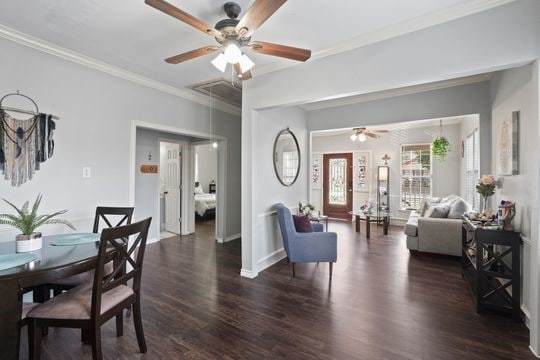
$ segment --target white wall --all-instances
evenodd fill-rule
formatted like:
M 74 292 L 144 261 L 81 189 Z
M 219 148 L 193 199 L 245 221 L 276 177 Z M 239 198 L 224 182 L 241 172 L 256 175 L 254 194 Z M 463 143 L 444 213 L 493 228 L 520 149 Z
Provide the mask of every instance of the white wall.
M 301 108 L 288 108 L 270 109 L 259 112 L 257 119 L 256 133 L 257 145 L 253 150 L 254 167 L 252 169 L 255 180 L 252 185 L 253 197 L 251 220 L 254 224 L 253 231 L 249 238 L 258 239 L 253 244 L 252 253 L 246 254 L 243 245 L 242 256 L 252 256 L 255 268 L 243 268 L 243 273 L 248 276 L 261 270 L 281 259 L 285 256 L 273 205 L 277 203 L 283 203 L 290 207 L 296 207 L 299 201 L 306 202 L 308 198 L 307 175 L 307 170 L 309 162 L 308 149 L 308 133 L 306 127 L 306 118 L 305 113 Z M 295 134 L 300 148 L 300 172 L 297 180 L 293 185 L 286 187 L 280 183 L 275 174 L 273 164 L 273 148 L 275 139 L 279 132 L 288 127 Z
M 537 207 L 538 187 L 538 164 L 532 159 L 538 156 L 538 134 L 539 130 L 537 112 L 534 104 L 536 92 L 532 64 L 524 67 L 504 71 L 496 74 L 491 81 L 491 92 L 493 128 L 493 148 L 492 155 L 493 173 L 498 179 L 500 184 L 491 202 L 492 208 L 496 208 L 501 200 L 508 200 L 515 201 L 516 205 L 515 230 L 521 232 L 523 241 L 522 257 L 523 265 L 522 308 L 528 317 L 530 310 L 530 299 L 531 279 L 530 275 L 531 251 L 531 242 L 538 243 L 538 218 L 533 215 Z M 499 126 L 506 119 L 511 118 L 512 112 L 520 110 L 519 155 L 519 174 L 511 176 L 501 176 L 498 162 L 499 138 L 500 133 Z
M 209 184 L 213 181 L 217 181 L 217 177 L 218 155 L 217 150 L 212 147 L 212 144 L 205 144 L 203 145 L 196 145 L 195 150 L 198 155 L 198 160 L 199 182 L 202 187 L 204 192 L 209 193 Z
M 479 129 L 479 133 L 481 131 L 478 117 L 472 118 L 474 119 L 469 118 L 465 121 L 461 122 L 459 132 L 460 130 L 460 142 L 466 140 L 469 135 L 476 129 Z M 460 166 L 459 171 L 461 175 L 460 178 L 460 192 L 464 197 L 466 193 L 466 162 L 464 158 L 460 162 Z M 480 157 L 482 161 L 482 158 L 491 160 L 491 145 L 487 146 L 480 145 Z M 483 168 L 481 163 L 480 168 L 485 170 L 488 167 L 484 166 Z M 490 160 L 489 164 L 492 162 Z
M 402 206 L 400 202 L 400 165 L 401 145 L 408 144 L 431 143 L 440 132 L 439 126 L 418 127 L 408 127 L 404 125 L 401 129 L 392 131 L 378 139 L 369 139 L 364 142 L 352 142 L 349 138 L 350 134 L 345 134 L 330 136 L 312 136 L 312 154 L 351 152 L 368 152 L 372 155 L 369 164 L 369 176 L 371 187 L 371 192 L 360 192 L 357 188 L 356 181 L 353 181 L 353 210 L 358 210 L 360 206 L 368 200 L 377 201 L 376 187 L 377 175 L 377 166 L 385 164 L 381 158 L 387 153 L 391 159 L 388 163 L 390 167 L 390 198 L 391 218 L 396 219 L 407 219 L 409 211 L 399 211 Z M 460 161 L 460 124 L 452 124 L 443 126 L 443 134 L 450 141 L 451 151 L 444 163 L 437 159 L 433 159 L 432 166 L 433 182 L 432 196 L 446 196 L 452 194 L 460 194 L 460 175 L 459 171 Z M 322 210 L 322 188 L 318 190 L 311 189 L 312 200 L 318 208 Z
M 66 218 L 73 220 L 80 231 L 89 230 L 96 205 L 124 206 L 129 205 L 130 141 L 131 122 L 136 120 L 207 133 L 209 114 L 208 107 L 109 75 L 0 38 L 1 52 L 11 56 L 0 56 L 0 95 L 12 92 L 18 89 L 34 98 L 42 110 L 60 116 L 55 134 L 55 155 L 43 165 L 33 181 L 15 189 L 6 181 L 0 181 L 0 195 L 20 205 L 27 199 L 33 199 L 39 191 L 45 195 L 41 211 L 69 209 Z M 240 162 L 235 160 L 240 158 L 240 119 L 236 116 L 214 110 L 214 133 L 227 137 L 229 161 L 227 171 L 227 235 L 240 233 L 240 217 L 237 212 L 240 207 Z M 16 232 L 2 228 L 0 234 L 0 241 L 12 240 Z M 85 165 L 92 168 L 92 178 L 82 179 L 82 169 Z M 53 228 L 43 228 L 45 234 L 61 231 Z M 136 209 L 135 219 L 141 219 L 140 209 Z M 0 212 L 9 210 L 4 204 L 0 204 Z

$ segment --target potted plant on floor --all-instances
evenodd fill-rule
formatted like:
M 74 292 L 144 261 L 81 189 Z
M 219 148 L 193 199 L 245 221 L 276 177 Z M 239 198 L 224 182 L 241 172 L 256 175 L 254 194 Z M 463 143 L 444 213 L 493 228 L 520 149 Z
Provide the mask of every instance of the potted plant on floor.
M 20 230 L 21 234 L 16 236 L 16 246 L 17 252 L 26 252 L 41 249 L 42 243 L 41 233 L 35 231 L 43 225 L 54 224 L 63 224 L 74 230 L 77 230 L 69 221 L 56 218 L 69 210 L 63 210 L 48 214 L 38 215 L 37 212 L 43 196 L 39 193 L 32 207 L 31 211 L 29 211 L 29 201 L 26 201 L 20 209 L 12 203 L 3 198 L 3 200 L 15 210 L 17 214 L 0 214 L 0 224 L 10 226 Z

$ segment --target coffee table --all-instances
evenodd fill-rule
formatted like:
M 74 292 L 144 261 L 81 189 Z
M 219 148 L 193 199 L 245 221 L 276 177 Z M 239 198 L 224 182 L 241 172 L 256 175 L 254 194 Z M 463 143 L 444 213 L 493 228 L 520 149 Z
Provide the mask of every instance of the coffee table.
M 366 238 L 369 239 L 370 237 L 370 223 L 376 223 L 378 224 L 382 222 L 383 226 L 383 234 L 388 236 L 388 228 L 390 220 L 390 214 L 386 211 L 379 212 L 379 214 L 375 213 L 366 213 L 362 211 L 354 211 L 349 213 L 355 217 L 356 232 L 360 233 L 360 222 L 362 221 L 366 222 Z

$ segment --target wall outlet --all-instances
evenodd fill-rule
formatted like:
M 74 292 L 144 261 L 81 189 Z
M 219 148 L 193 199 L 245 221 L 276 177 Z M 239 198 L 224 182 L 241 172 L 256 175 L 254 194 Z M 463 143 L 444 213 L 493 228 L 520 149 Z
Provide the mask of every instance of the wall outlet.
M 83 178 L 90 178 L 91 176 L 91 168 L 89 167 L 83 167 Z

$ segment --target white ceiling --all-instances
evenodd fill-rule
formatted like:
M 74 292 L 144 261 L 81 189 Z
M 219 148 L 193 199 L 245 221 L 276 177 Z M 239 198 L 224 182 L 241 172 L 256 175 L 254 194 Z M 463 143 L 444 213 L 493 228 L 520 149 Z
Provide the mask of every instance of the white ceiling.
M 197 59 L 178 65 L 170 65 L 164 62 L 164 58 L 207 45 L 216 43 L 214 39 L 175 19 L 148 6 L 141 0 L 1 0 L 0 5 L 0 24 L 51 43 L 177 88 L 223 76 L 210 64 L 211 56 Z M 477 3 L 486 3 L 486 0 L 334 0 L 330 1 L 312 0 L 291 0 L 286 3 L 254 34 L 253 39 L 307 48 L 319 53 L 356 37 L 380 31 L 396 25 L 416 19 L 439 15 L 443 12 Z M 170 0 L 170 2 L 211 25 L 226 17 L 222 9 L 224 1 L 208 0 Z M 266 64 L 282 60 L 278 58 L 251 54 L 257 65 L 253 71 L 254 75 Z M 253 1 L 238 0 L 244 12 Z

